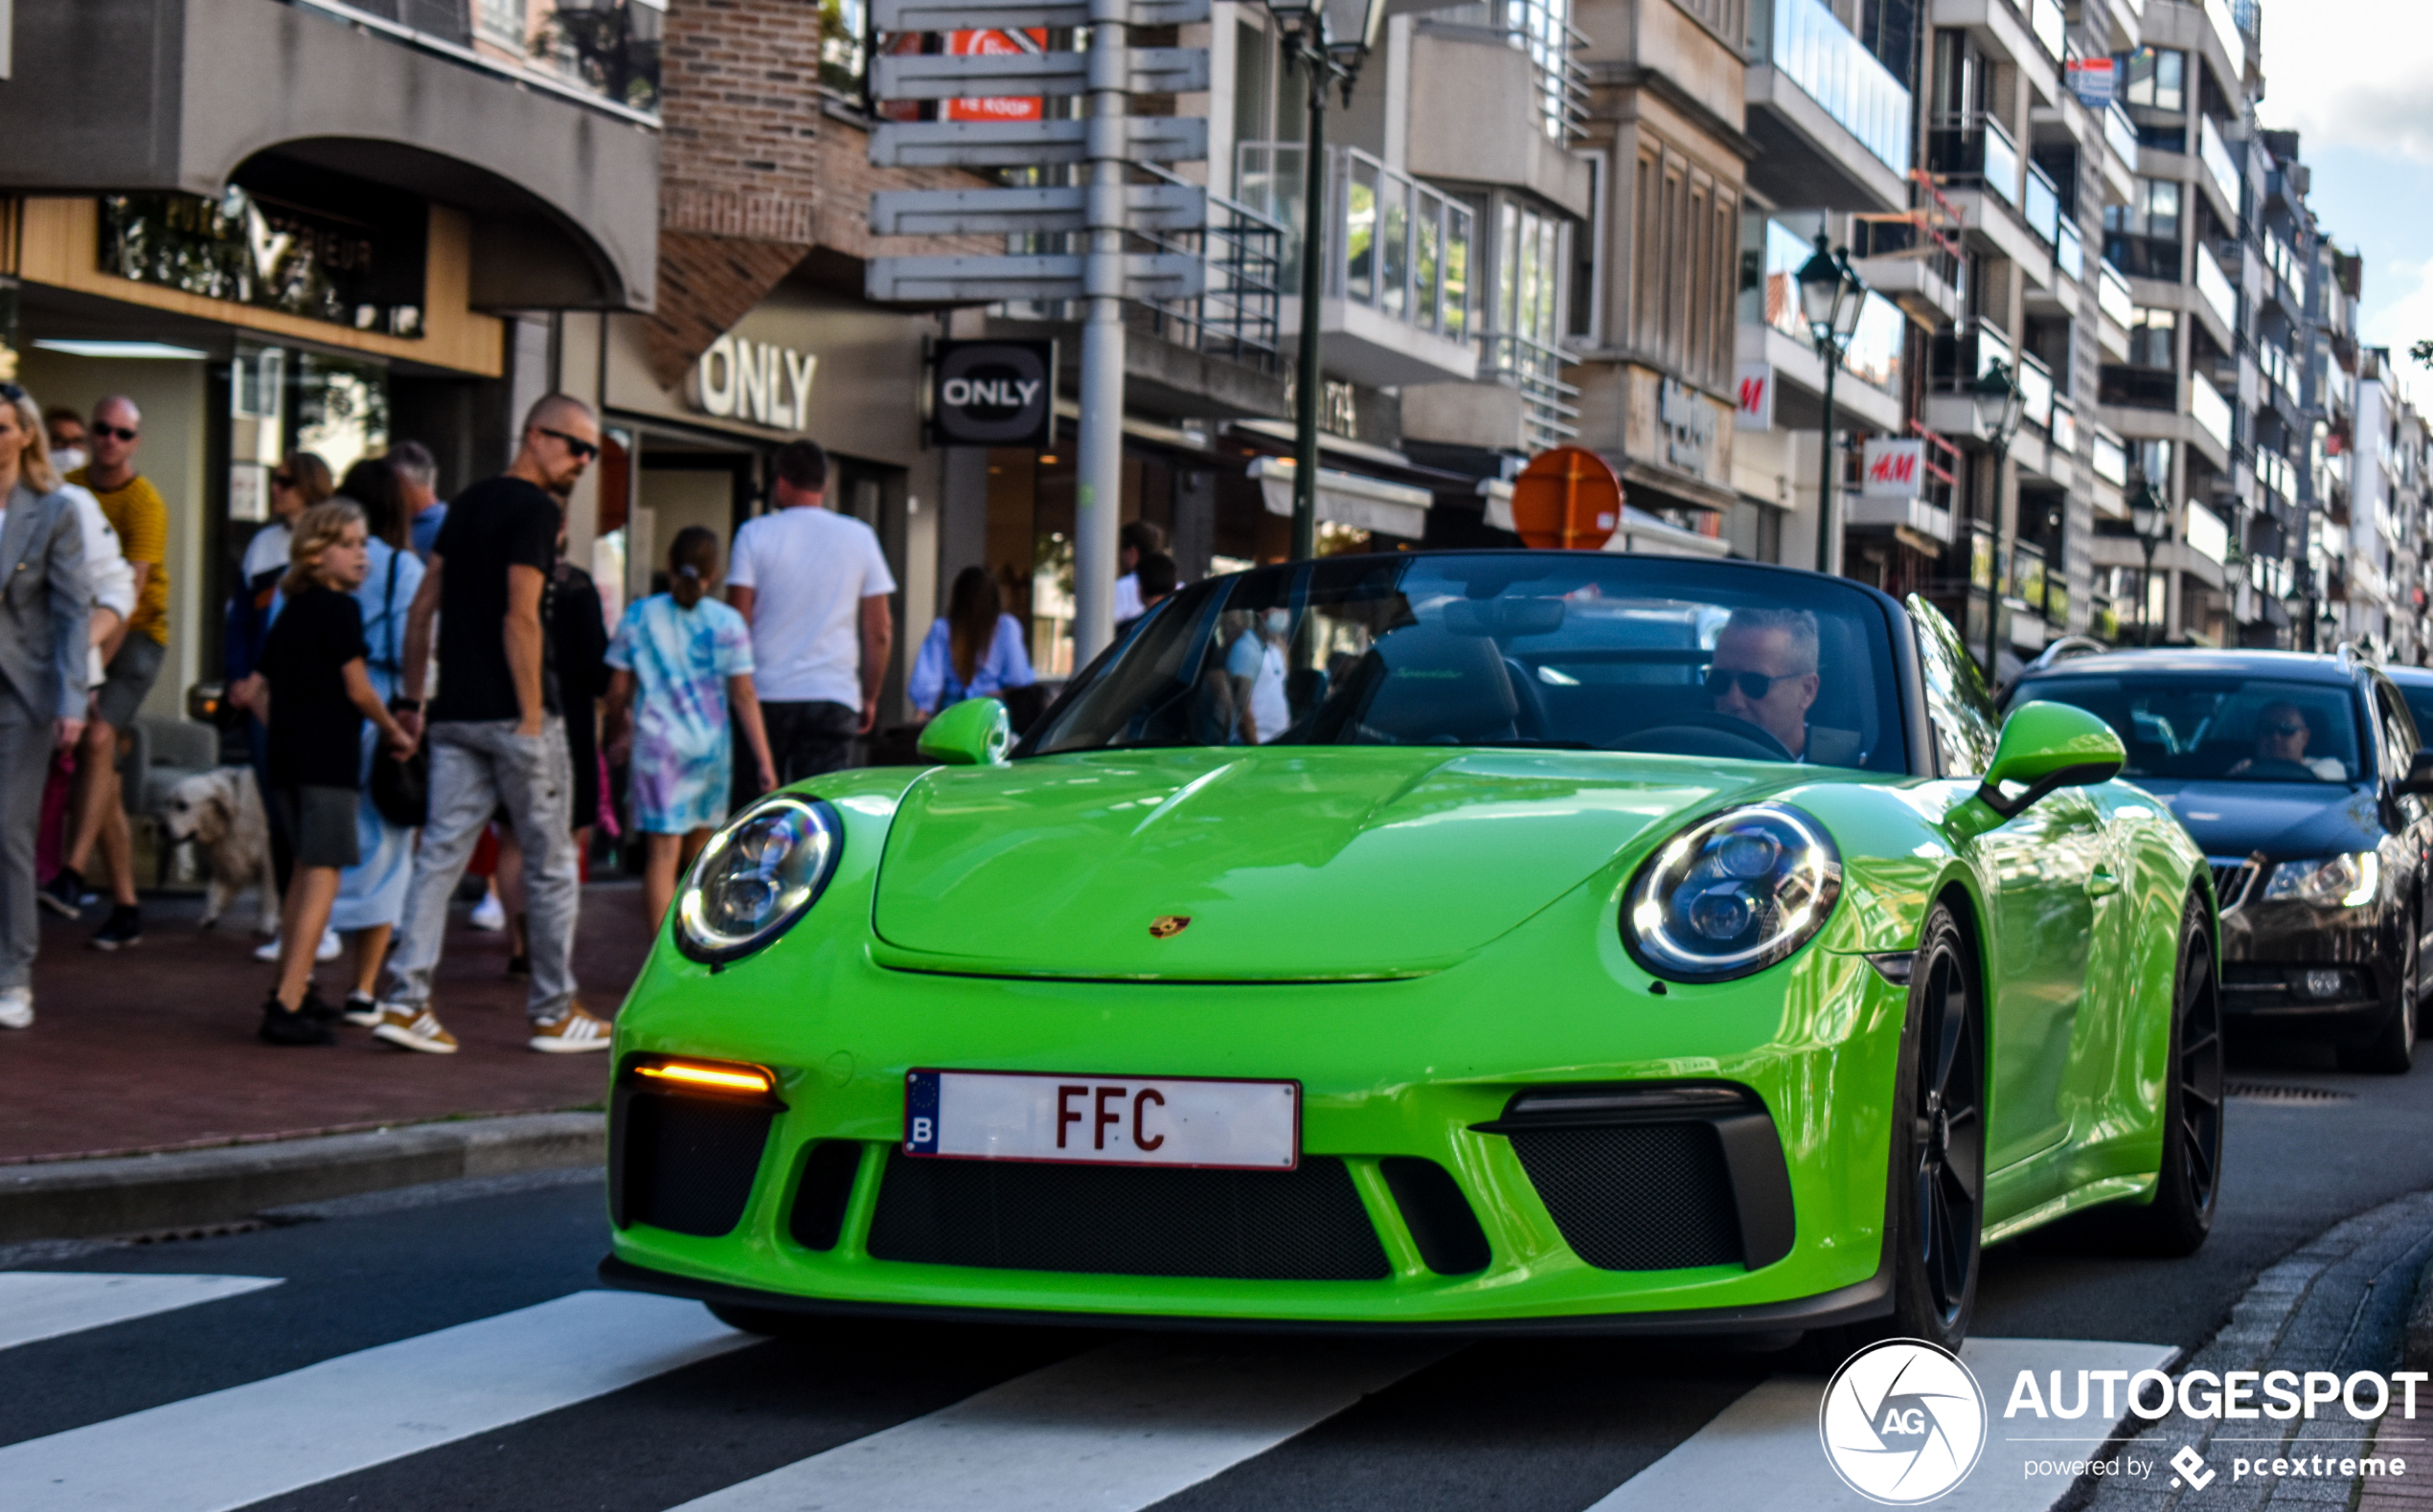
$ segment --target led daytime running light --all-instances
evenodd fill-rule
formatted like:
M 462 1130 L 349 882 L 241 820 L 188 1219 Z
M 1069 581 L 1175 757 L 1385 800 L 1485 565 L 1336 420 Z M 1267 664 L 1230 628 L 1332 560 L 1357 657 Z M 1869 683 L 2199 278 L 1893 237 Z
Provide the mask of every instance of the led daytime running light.
M 644 1079 L 670 1083 L 691 1089 L 743 1094 L 759 1096 L 770 1095 L 775 1090 L 775 1077 L 763 1068 L 724 1063 L 672 1061 L 658 1063 L 646 1063 L 634 1067 L 634 1074 Z

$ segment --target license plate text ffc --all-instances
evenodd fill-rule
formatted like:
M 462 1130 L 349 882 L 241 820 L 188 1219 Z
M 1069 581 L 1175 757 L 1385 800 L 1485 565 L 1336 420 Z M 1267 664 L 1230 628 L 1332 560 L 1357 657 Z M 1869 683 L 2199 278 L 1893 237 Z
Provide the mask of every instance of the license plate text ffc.
M 914 1156 L 1052 1162 L 1291 1171 L 1297 1166 L 1301 1086 L 1297 1082 L 917 1070 L 907 1072 L 904 1150 Z

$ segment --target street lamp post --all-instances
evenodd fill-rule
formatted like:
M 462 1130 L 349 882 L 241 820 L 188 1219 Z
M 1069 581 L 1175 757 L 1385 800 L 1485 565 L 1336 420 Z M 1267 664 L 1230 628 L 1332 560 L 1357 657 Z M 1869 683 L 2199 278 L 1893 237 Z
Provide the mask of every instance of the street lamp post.
M 1829 252 L 1827 236 L 1819 232 L 1812 255 L 1795 275 L 1804 318 L 1824 369 L 1819 514 L 1816 569 L 1821 573 L 1833 573 L 1837 566 L 1835 509 L 1837 487 L 1833 397 L 1837 372 L 1864 304 L 1866 285 L 1851 265 L 1847 246 Z
M 2024 396 L 2008 363 L 1996 360 L 1969 385 L 1978 434 L 1990 443 L 1993 459 L 1992 556 L 1985 656 L 1987 686 L 1992 688 L 1998 682 L 1998 651 L 2005 555 L 2001 520 L 2005 464 L 2009 448 L 2023 418 Z
M 1328 89 L 1339 79 L 1347 106 L 1358 72 L 1385 17 L 1381 0 L 1265 0 L 1307 80 L 1307 125 L 1304 147 L 1304 205 L 1301 254 L 1299 345 L 1295 377 L 1295 466 L 1290 556 L 1301 561 L 1315 556 L 1315 506 L 1319 468 L 1318 425 L 1322 394 L 1320 327 L 1327 215 L 1327 162 L 1324 138 Z
M 2140 644 L 2150 646 L 2153 641 L 2151 619 L 2151 578 L 2153 558 L 2160 546 L 2168 540 L 2172 525 L 2169 508 L 2154 493 L 2149 482 L 2141 469 L 2135 480 L 2130 502 L 2132 527 L 2138 537 L 2144 560 L 2140 583 Z

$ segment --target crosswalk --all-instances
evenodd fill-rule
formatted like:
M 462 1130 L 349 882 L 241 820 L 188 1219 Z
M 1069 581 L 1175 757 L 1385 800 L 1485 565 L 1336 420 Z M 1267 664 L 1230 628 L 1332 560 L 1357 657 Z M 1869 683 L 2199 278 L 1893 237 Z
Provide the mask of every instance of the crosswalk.
M 330 1358 L 296 1369 L 0 1447 L 0 1507 L 11 1512 L 230 1512 L 383 1466 L 413 1470 L 412 1458 L 671 1376 L 759 1343 L 692 1304 L 656 1297 L 589 1291 Z M 674 1512 L 1135 1512 L 1213 1482 L 1435 1365 L 1459 1369 L 1457 1344 L 1438 1342 L 1130 1336 L 1076 1354 L 683 1502 Z M 1764 1380 L 1602 1499 L 1592 1512 L 1811 1512 L 1868 1504 L 1834 1479 L 1817 1445 L 1818 1380 L 1783 1374 Z M 279 1284 L 277 1277 L 0 1273 L 0 1350 L 88 1330 L 124 1326 Z M 2018 1370 L 2163 1368 L 2174 1352 L 2157 1345 L 1981 1339 L 1963 1353 L 1992 1394 Z M 1938 1504 L 1972 1512 L 2043 1512 L 2072 1489 L 2068 1481 L 2022 1481 L 2015 1468 L 1976 1475 Z M 2057 1459 L 2086 1456 L 2116 1426 L 2088 1416 L 2035 1449 Z M 716 1456 L 716 1445 L 677 1443 L 667 1452 Z

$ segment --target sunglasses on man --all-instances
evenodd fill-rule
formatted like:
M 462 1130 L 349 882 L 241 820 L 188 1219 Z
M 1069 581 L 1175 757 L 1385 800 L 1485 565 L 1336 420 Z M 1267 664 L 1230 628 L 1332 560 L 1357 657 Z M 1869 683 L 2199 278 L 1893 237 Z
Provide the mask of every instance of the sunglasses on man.
M 1751 671 L 1716 667 L 1710 669 L 1703 683 L 1710 695 L 1720 696 L 1737 685 L 1743 697 L 1753 702 L 1766 698 L 1775 684 L 1803 674 L 1769 675 Z
M 2261 727 L 2265 733 L 2286 737 L 2305 733 L 2308 728 L 2303 720 L 2266 722 Z
M 601 448 L 597 442 L 587 440 L 557 429 L 545 427 L 534 427 L 543 435 L 559 440 L 578 461 L 588 462 L 598 456 Z
M 90 428 L 90 435 L 96 438 L 111 438 L 127 442 L 132 442 L 138 440 L 139 432 L 133 428 L 97 423 Z

